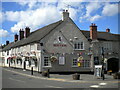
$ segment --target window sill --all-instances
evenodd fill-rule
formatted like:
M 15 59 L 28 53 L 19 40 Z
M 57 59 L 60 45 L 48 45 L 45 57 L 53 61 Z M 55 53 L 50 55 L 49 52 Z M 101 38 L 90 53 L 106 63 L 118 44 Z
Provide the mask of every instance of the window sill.
M 79 67 L 77 66 L 71 66 L 74 68 Z
M 84 49 L 73 49 L 76 50 L 86 50 Z
M 44 68 L 48 68 L 52 66 L 50 66 L 41 66 Z

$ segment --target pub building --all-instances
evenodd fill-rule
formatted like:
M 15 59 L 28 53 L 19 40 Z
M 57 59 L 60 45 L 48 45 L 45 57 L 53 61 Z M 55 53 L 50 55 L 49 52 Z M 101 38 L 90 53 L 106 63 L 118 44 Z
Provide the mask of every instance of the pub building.
M 20 29 L 19 34 L 19 35 L 15 34 L 14 39 L 14 41 L 9 43 L 7 40 L 6 45 L 2 50 L 2 54 L 4 58 L 4 65 L 9 67 L 13 67 L 29 69 L 33 66 L 34 66 L 34 70 L 37 71 L 41 72 L 45 70 L 50 69 L 50 72 L 94 72 L 94 66 L 97 65 L 101 65 L 103 60 L 105 67 L 106 72 L 107 71 L 112 70 L 112 72 L 118 72 L 120 68 L 119 67 L 119 63 L 120 55 L 119 57 L 120 52 L 119 48 L 118 48 L 120 44 L 119 43 L 120 35 L 118 34 L 113 34 L 111 33 L 109 28 L 107 28 L 105 32 L 98 31 L 97 29 L 97 25 L 93 23 L 90 25 L 88 30 L 81 30 L 74 22 L 69 16 L 69 14 L 68 10 L 63 10 L 62 15 L 62 20 L 60 20 L 56 22 L 39 29 L 32 32 L 30 32 L 30 28 L 28 26 L 24 29 Z M 103 59 L 102 54 L 102 47 L 104 50 L 104 59 Z

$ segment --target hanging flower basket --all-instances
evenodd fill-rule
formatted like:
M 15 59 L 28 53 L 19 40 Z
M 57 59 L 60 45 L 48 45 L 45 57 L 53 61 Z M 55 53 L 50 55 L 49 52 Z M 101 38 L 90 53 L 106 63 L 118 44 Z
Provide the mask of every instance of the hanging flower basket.
M 77 60 L 79 61 L 77 62 L 82 62 L 83 58 L 81 55 L 80 58 L 79 56 Z
M 23 59 L 21 57 L 17 57 L 16 59 Z
M 55 56 L 51 56 L 50 59 L 51 62 L 53 62 L 57 61 L 57 57 Z
M 38 59 L 36 58 L 38 57 L 34 56 L 31 58 L 36 61 Z

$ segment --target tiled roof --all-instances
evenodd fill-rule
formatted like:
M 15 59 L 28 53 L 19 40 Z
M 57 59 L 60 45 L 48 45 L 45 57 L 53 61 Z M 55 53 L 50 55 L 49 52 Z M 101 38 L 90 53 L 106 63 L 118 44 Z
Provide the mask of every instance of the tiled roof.
M 1 50 L 3 51 L 8 50 L 16 43 L 12 42 L 10 43 Z
M 51 24 L 50 24 L 46 26 L 31 33 L 28 37 L 16 42 L 13 42 L 4 47 L 3 51 L 8 50 L 8 49 L 16 47 L 27 44 L 39 41 L 43 38 L 53 30 L 62 23 L 62 20 L 59 21 Z
M 8 50 L 11 48 L 17 47 L 31 43 L 36 42 L 38 42 L 47 35 L 53 30 L 62 24 L 64 22 L 61 20 L 59 21 L 46 26 L 31 33 L 28 37 L 16 42 L 12 42 L 3 48 L 3 51 Z M 118 34 L 113 34 L 106 32 L 99 32 L 97 33 L 98 37 L 98 40 L 111 41 L 116 41 L 120 40 L 120 35 Z M 87 39 L 90 40 L 90 31 L 82 30 L 80 30 Z M 72 21 L 71 17 L 70 20 L 74 23 L 72 24 L 76 24 Z
M 114 34 L 106 32 L 102 32 L 98 31 L 97 34 L 98 39 L 97 37 L 98 40 L 111 41 L 116 41 L 120 40 L 120 34 Z M 80 30 L 85 36 L 87 39 L 90 39 L 90 31 Z

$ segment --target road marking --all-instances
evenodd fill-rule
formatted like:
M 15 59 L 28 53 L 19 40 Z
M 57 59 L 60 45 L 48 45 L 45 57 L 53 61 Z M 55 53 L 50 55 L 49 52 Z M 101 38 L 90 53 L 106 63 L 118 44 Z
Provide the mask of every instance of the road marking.
M 50 78 L 47 80 L 51 80 L 60 81 L 67 81 L 63 79 L 62 79 Z
M 50 86 L 46 85 L 46 87 L 53 88 L 62 88 L 62 87 Z
M 18 80 L 16 79 L 10 78 L 8 79 L 20 82 L 25 83 L 25 81 Z
M 96 88 L 101 87 L 98 85 L 93 85 L 89 87 Z
M 99 85 L 106 85 L 108 83 L 99 83 Z

